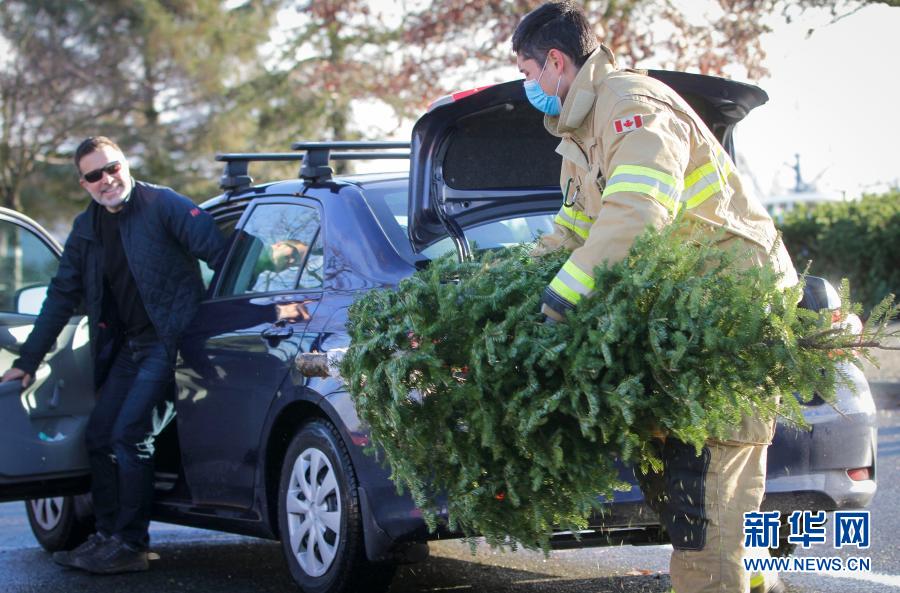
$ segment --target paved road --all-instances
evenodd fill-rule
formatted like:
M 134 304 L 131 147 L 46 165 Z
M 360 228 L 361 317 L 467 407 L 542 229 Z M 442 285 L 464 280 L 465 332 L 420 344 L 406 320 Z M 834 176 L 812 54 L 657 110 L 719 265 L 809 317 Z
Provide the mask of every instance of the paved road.
M 160 555 L 148 574 L 107 577 L 96 577 L 56 567 L 31 537 L 22 503 L 0 504 L 0 593 L 123 593 L 140 593 L 160 591 L 236 593 L 274 593 L 294 590 L 277 543 L 201 530 L 154 524 L 151 530 L 155 549 Z M 401 568 L 392 586 L 391 593 L 457 592 L 515 593 L 662 593 L 669 590 L 667 567 L 669 548 L 664 546 L 606 548 L 557 552 L 545 559 L 542 554 L 498 552 L 482 546 L 474 557 L 462 542 L 450 541 L 433 543 L 428 562 Z M 879 413 L 879 491 L 870 509 L 872 514 L 872 548 L 865 553 L 872 559 L 872 573 L 862 579 L 818 574 L 783 575 L 791 593 L 900 592 L 900 520 L 896 513 L 896 501 L 900 495 L 900 397 L 884 405 Z M 834 556 L 836 551 L 817 546 L 799 555 Z

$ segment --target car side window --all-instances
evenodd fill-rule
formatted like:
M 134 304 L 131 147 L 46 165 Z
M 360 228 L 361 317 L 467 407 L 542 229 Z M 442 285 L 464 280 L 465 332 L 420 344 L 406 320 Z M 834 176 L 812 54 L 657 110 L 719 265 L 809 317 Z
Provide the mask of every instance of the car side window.
M 223 237 L 226 239 L 226 245 L 233 234 L 238 221 L 239 221 L 239 215 L 235 215 L 216 220 L 216 224 Z M 208 289 L 214 276 L 215 271 L 204 261 L 198 259 L 204 288 Z
M 300 279 L 298 287 L 302 289 L 319 289 L 323 287 L 324 257 L 324 252 L 322 244 L 322 233 L 319 231 L 307 258 Z
M 320 224 L 319 211 L 312 207 L 295 204 L 260 204 L 255 207 L 244 225 L 237 234 L 234 256 L 228 262 L 218 296 L 232 296 L 295 290 L 300 280 L 304 264 L 308 259 L 315 260 L 316 249 L 321 255 L 321 248 L 316 240 Z M 318 271 L 304 275 L 304 282 L 315 282 L 315 273 L 321 274 L 322 264 L 318 263 Z
M 34 233 L 9 221 L 0 220 L 0 311 L 5 312 L 37 315 L 51 280 L 56 273 L 58 266 L 58 258 L 52 249 Z

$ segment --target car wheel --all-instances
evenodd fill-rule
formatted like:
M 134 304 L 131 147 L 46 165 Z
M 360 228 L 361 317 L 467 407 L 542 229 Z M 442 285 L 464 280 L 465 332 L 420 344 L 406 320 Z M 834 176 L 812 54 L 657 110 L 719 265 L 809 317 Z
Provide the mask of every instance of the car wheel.
M 287 450 L 282 466 L 279 493 L 278 518 L 283 550 L 292 576 L 304 593 L 341 593 L 354 590 L 383 591 L 389 586 L 395 566 L 371 563 L 366 559 L 361 514 L 356 479 L 349 453 L 335 428 L 325 421 L 317 420 L 304 425 L 294 437 Z
M 37 540 L 44 549 L 50 552 L 72 549 L 84 542 L 93 530 L 93 522 L 90 517 L 80 516 L 78 497 L 68 496 L 64 497 L 43 498 L 25 501 L 26 512 L 32 532 Z

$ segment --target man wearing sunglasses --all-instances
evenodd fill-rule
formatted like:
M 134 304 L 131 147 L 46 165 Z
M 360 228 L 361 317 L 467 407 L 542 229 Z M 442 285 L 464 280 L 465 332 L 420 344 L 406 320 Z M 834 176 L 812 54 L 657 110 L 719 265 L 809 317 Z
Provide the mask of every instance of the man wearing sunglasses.
M 93 199 L 84 212 L 76 218 L 41 311 L 12 368 L 4 373 L 2 381 L 21 380 L 26 387 L 64 326 L 83 303 L 88 317 L 95 386 L 100 393 L 85 432 L 92 473 L 92 493 L 97 532 L 74 551 L 54 553 L 55 562 L 101 575 L 148 570 L 148 530 L 153 491 L 153 440 L 171 416 L 170 400 L 174 386 L 174 364 L 177 341 L 193 317 L 204 291 L 197 260 L 202 259 L 215 269 L 224 257 L 224 241 L 211 216 L 171 189 L 133 180 L 126 157 L 111 139 L 99 136 L 85 139 L 75 151 L 74 159 L 81 185 Z

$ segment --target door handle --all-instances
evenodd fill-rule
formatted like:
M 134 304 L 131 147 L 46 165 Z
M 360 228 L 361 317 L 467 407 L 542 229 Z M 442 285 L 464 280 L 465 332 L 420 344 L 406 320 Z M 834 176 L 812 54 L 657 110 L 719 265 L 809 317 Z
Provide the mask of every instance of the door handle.
M 292 325 L 280 325 L 277 323 L 270 326 L 261 332 L 262 337 L 268 340 L 282 340 L 291 337 L 294 332 Z
M 54 386 L 53 392 L 47 407 L 52 410 L 58 407 L 60 402 L 60 392 L 64 389 L 65 385 L 64 380 L 60 379 Z

